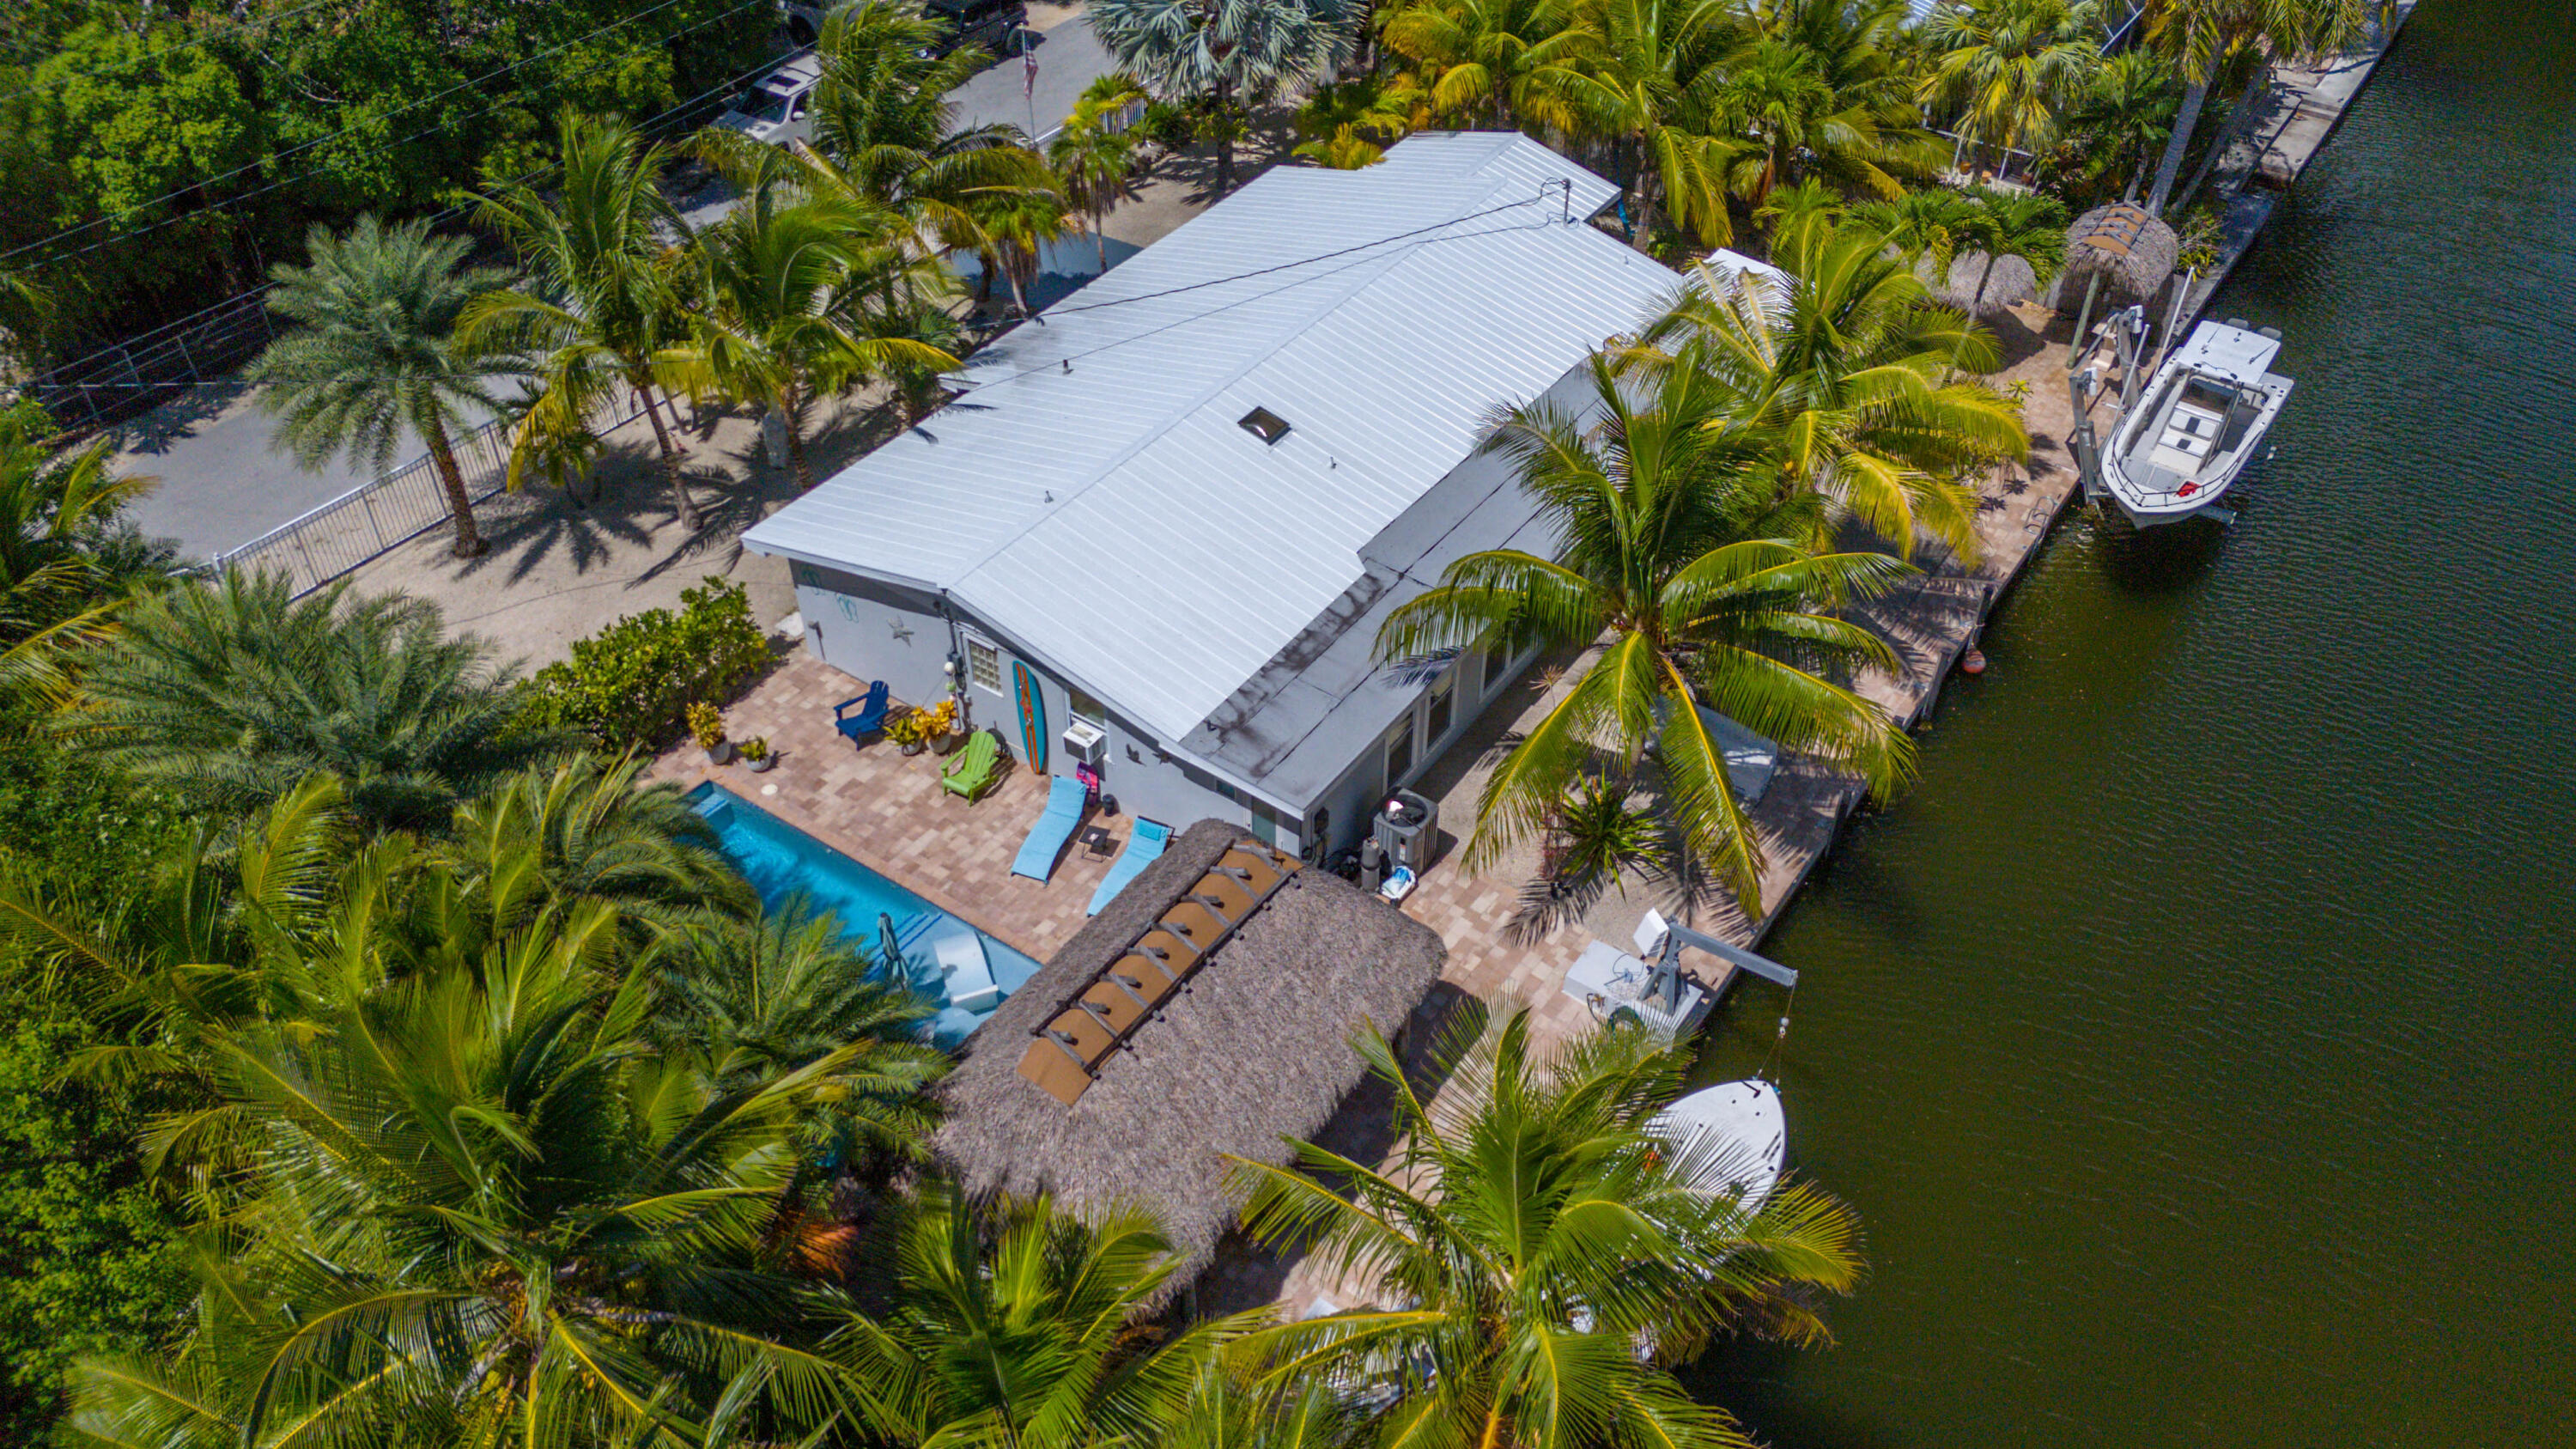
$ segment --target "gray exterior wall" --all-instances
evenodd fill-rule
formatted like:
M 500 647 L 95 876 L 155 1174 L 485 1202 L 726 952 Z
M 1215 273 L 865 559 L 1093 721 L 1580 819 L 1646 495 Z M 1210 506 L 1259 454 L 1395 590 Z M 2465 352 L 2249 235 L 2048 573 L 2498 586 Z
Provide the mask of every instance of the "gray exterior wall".
M 791 568 L 808 651 L 865 686 L 869 681 L 886 680 L 894 699 L 913 704 L 934 703 L 947 694 L 946 662 L 951 648 L 951 628 L 931 595 L 797 561 Z
M 1415 763 L 1402 780 L 1388 781 L 1385 772 L 1388 737 L 1382 736 L 1361 751 L 1342 778 L 1328 791 L 1317 809 L 1324 813 L 1322 850 L 1307 852 L 1312 860 L 1355 846 L 1367 835 L 1371 818 L 1388 791 L 1418 779 L 1456 744 L 1504 685 L 1528 667 L 1539 651 L 1533 650 L 1518 659 L 1495 661 L 1489 670 L 1481 659 L 1457 665 L 1459 680 L 1450 729 L 1437 739 L 1424 741 L 1418 732 L 1427 726 L 1427 683 L 1413 705 L 1417 744 Z M 1444 818 L 1440 828 L 1463 840 L 1472 821 Z M 1304 824 L 1311 829 L 1319 822 L 1312 812 Z

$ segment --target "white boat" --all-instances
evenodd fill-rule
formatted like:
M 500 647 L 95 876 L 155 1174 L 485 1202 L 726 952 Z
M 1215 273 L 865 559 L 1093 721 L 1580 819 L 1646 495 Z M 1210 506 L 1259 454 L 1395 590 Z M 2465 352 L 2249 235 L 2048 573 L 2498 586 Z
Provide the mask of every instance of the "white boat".
M 2216 510 L 2257 450 L 2293 388 L 2292 380 L 2268 371 L 2283 346 L 2277 334 L 2249 330 L 2233 323 L 2201 322 L 2158 371 L 2141 399 L 2124 413 L 2098 465 L 2104 490 L 2138 528 L 2169 524 Z M 2220 509 L 2220 522 L 2232 516 Z
M 1724 1185 L 1717 1190 L 1737 1192 L 1746 1211 L 1758 1211 L 1775 1188 L 1786 1164 L 1785 1114 L 1780 1094 L 1771 1083 L 1757 1078 L 1719 1084 L 1681 1097 L 1654 1119 L 1651 1130 L 1680 1148 L 1708 1152 L 1714 1169 L 1725 1176 Z

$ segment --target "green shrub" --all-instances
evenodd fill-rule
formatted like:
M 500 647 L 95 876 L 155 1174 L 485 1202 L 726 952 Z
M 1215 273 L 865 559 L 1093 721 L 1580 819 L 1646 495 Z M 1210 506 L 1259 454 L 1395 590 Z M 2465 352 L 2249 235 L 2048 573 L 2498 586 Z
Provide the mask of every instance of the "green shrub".
M 759 673 L 771 659 L 765 632 L 752 616 L 745 589 L 710 575 L 701 587 L 683 591 L 681 611 L 657 609 L 621 618 L 590 638 L 573 643 L 571 661 L 550 665 L 533 678 L 532 720 L 540 725 L 579 728 L 610 749 L 658 749 L 681 737 L 686 707 L 693 700 L 726 701 Z

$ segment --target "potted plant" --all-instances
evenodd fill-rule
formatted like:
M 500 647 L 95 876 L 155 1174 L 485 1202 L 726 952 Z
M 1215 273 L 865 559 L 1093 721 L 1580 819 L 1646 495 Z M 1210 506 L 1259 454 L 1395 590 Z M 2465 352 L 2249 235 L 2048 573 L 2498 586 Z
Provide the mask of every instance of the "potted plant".
M 711 763 L 720 765 L 728 763 L 734 758 L 735 748 L 726 739 L 721 716 L 715 706 L 702 701 L 690 703 L 686 708 L 685 717 L 690 734 L 706 752 Z
M 766 772 L 775 765 L 775 757 L 765 737 L 754 736 L 740 743 L 740 754 L 753 773 Z
M 958 728 L 958 712 L 956 700 L 952 697 L 929 711 L 928 740 L 934 753 L 943 756 L 949 754 L 964 737 Z
M 926 728 L 928 713 L 918 709 L 912 709 L 889 721 L 885 728 L 886 736 L 899 745 L 903 754 L 909 756 L 920 754 L 925 748 L 929 736 Z

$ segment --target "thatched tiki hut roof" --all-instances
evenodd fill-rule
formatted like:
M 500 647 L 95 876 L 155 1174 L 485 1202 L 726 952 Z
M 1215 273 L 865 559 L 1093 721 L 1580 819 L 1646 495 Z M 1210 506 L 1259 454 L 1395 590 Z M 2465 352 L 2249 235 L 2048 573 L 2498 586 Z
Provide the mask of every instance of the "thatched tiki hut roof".
M 2114 303 L 2151 301 L 2171 275 L 2179 254 L 2179 242 L 2172 228 L 2136 203 L 2118 202 L 2083 213 L 2069 229 L 2065 270 L 2058 295 L 2062 300 L 2082 297 L 2093 277 L 2101 276 Z
M 1393 1037 L 1435 984 L 1446 955 L 1436 932 L 1325 871 L 1300 870 L 1220 944 L 1156 1019 L 1146 1021 L 1069 1106 L 1019 1072 L 1022 1054 L 1067 994 L 1116 958 L 1246 834 L 1220 821 L 1193 825 L 996 1011 L 967 1043 L 964 1059 L 937 1089 L 948 1115 L 931 1140 L 932 1151 L 972 1195 L 1047 1193 L 1076 1214 L 1137 1205 L 1157 1213 L 1178 1248 L 1177 1286 L 1196 1278 L 1235 1219 L 1240 1198 L 1229 1189 L 1224 1153 L 1277 1164 L 1289 1160 L 1283 1137 L 1312 1137 L 1330 1120 L 1365 1074 L 1347 1039 L 1364 1021 Z
M 1956 253 L 1945 279 L 1934 279 L 1937 264 L 1927 256 L 1916 270 L 1926 282 L 1931 300 L 1940 305 L 1976 315 L 1989 315 L 2036 298 L 2042 290 L 2030 261 L 2010 253 L 1995 259 L 1990 276 L 1987 269 L 1988 253 L 1974 250 Z M 1978 290 L 1982 279 L 1984 290 L 1981 298 Z

